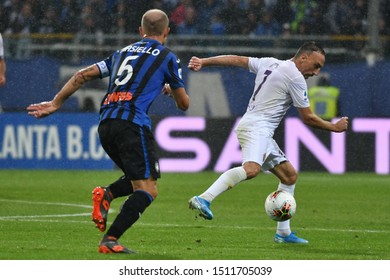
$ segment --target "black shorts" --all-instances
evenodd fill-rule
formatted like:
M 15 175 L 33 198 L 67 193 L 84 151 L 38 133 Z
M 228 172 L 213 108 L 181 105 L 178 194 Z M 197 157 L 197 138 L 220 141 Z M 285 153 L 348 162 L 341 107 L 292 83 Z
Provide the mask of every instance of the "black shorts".
M 156 155 L 155 142 L 152 132 L 146 127 L 141 127 L 129 121 L 117 119 L 108 119 L 101 122 L 98 129 L 101 145 L 109 156 L 115 163 L 125 174 L 129 179 L 134 180 L 147 179 L 151 177 L 155 179 L 160 178 L 160 172 L 158 160 Z

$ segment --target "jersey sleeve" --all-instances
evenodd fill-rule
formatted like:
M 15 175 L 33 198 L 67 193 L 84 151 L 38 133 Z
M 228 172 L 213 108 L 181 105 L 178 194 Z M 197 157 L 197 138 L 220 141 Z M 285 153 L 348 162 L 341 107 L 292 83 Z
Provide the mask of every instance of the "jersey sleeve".
M 0 36 L 0 59 L 3 59 L 4 57 L 4 52 L 3 41 L 1 33 Z
M 250 72 L 253 73 L 257 74 L 259 68 L 261 64 L 261 60 L 260 58 L 250 57 L 249 58 L 248 63 L 248 67 Z
M 293 103 L 294 106 L 300 108 L 305 108 L 310 107 L 310 104 L 308 96 L 307 84 L 302 76 L 293 80 L 290 85 L 290 90 L 289 88 L 290 93 Z
M 168 74 L 166 78 L 172 89 L 175 89 L 184 87 L 184 83 L 182 77 L 182 71 L 180 63 L 180 58 L 179 60 L 176 56 L 172 55 L 168 63 Z
M 104 60 L 97 63 L 96 64 L 99 69 L 100 73 L 100 78 L 104 78 L 109 76 L 111 71 L 111 59 L 112 55 Z
M 264 68 L 265 67 L 270 66 L 274 61 L 275 63 L 275 59 L 268 57 L 257 58 L 255 57 L 249 57 L 248 66 L 250 72 L 253 73 L 257 74 L 259 70 Z

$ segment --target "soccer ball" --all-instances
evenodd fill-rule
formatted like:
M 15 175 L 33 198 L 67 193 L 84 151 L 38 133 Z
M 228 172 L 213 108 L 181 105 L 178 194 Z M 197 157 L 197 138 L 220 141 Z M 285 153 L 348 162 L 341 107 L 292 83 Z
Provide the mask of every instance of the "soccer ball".
M 278 191 L 273 192 L 269 194 L 265 201 L 265 209 L 266 213 L 272 220 L 279 221 L 285 221 L 291 219 L 294 215 L 296 211 L 296 202 L 294 198 L 290 193 L 283 191 Z

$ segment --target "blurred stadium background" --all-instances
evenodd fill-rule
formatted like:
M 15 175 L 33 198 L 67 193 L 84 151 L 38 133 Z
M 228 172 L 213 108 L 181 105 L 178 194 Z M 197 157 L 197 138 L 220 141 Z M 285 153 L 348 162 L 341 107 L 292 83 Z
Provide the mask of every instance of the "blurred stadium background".
M 170 15 L 172 32 L 167 45 L 181 58 L 185 82 L 192 101 L 191 109 L 184 114 L 178 112 L 170 99 L 162 97 L 157 99 L 150 111 L 154 117 L 156 138 L 161 154 L 162 171 L 185 171 L 196 172 L 204 170 L 221 171 L 241 162 L 238 147 L 232 131 L 235 123 L 245 111 L 247 101 L 252 92 L 253 75 L 239 69 L 210 69 L 199 73 L 187 72 L 186 65 L 191 56 L 209 56 L 219 54 L 238 54 L 250 56 L 273 56 L 284 59 L 290 58 L 304 41 L 315 40 L 321 43 L 327 52 L 327 61 L 320 76 L 308 80 L 309 88 L 323 87 L 336 87 L 339 93 L 336 109 L 331 117 L 348 116 L 351 120 L 351 129 L 343 136 L 308 129 L 301 124 L 293 108 L 276 136 L 287 155 L 300 170 L 342 173 L 353 171 L 363 171 L 390 174 L 389 162 L 390 97 L 388 90 L 390 67 L 390 0 L 333 0 L 321 1 L 299 0 L 286 1 L 276 0 L 162 0 L 158 1 L 82 0 L 44 0 L 40 1 L 2 0 L 0 4 L 0 31 L 4 39 L 7 68 L 7 85 L 0 89 L 0 168 L 85 169 L 113 169 L 112 165 L 101 150 L 95 132 L 98 119 L 98 107 L 106 89 L 105 81 L 90 83 L 72 97 L 62 109 L 62 113 L 40 121 L 28 117 L 24 111 L 27 105 L 51 98 L 75 70 L 103 59 L 117 49 L 139 39 L 137 32 L 141 15 L 150 8 L 161 8 Z M 326 110 L 327 103 L 320 100 L 318 109 Z

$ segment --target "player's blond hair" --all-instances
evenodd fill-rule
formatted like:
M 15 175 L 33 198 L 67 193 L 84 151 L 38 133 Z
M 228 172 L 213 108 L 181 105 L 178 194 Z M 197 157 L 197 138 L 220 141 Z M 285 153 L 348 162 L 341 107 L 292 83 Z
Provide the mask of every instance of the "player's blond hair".
M 141 26 L 145 34 L 149 36 L 159 36 L 163 34 L 166 30 L 169 24 L 169 20 L 167 14 L 161 10 L 157 9 L 152 9 L 145 12 L 145 13 L 142 18 L 141 22 Z

